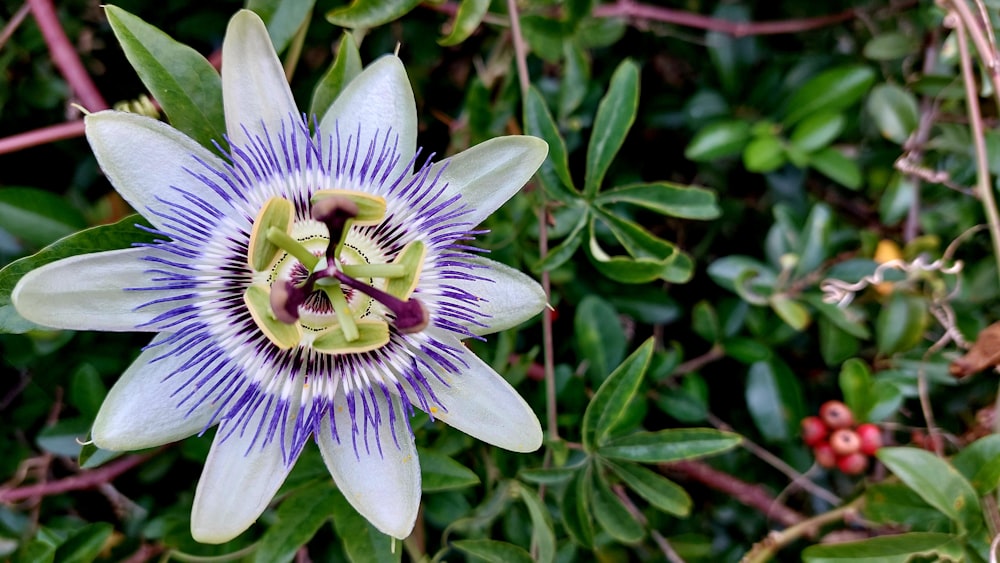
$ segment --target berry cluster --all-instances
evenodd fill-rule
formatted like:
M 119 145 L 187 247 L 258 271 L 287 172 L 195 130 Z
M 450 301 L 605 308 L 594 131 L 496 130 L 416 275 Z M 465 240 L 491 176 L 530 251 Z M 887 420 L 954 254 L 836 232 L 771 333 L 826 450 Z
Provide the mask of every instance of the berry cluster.
M 868 468 L 868 457 L 874 454 L 882 445 L 881 433 L 877 425 L 866 423 L 855 426 L 853 412 L 841 401 L 827 401 L 820 407 L 819 416 L 808 416 L 801 421 L 803 441 L 812 448 L 817 462 L 825 468 L 837 467 L 841 472 L 850 475 L 862 474 Z

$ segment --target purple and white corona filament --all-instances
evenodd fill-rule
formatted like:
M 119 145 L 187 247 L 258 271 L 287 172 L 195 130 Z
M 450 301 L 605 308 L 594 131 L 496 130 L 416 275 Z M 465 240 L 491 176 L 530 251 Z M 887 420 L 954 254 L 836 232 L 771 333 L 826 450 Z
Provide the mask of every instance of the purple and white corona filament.
M 261 515 L 308 441 L 315 441 L 335 481 L 355 508 L 382 531 L 402 539 L 413 529 L 420 497 L 420 472 L 409 420 L 413 407 L 487 442 L 513 451 L 532 451 L 541 445 L 541 428 L 532 410 L 497 373 L 463 346 L 462 340 L 515 326 L 542 310 L 545 298 L 538 284 L 519 272 L 480 256 L 469 244 L 480 222 L 508 199 L 531 177 L 546 155 L 545 143 L 530 137 L 501 137 L 437 163 L 419 165 L 414 99 L 401 63 L 393 56 L 382 57 L 351 81 L 327 112 L 311 125 L 298 112 L 263 24 L 251 11 L 241 11 L 231 21 L 223 46 L 222 82 L 229 156 L 223 159 L 166 124 L 137 115 L 106 110 L 86 117 L 87 136 L 101 166 L 118 192 L 150 222 L 157 241 L 121 250 L 74 256 L 25 274 L 11 295 L 19 314 L 41 325 L 78 330 L 146 331 L 157 334 L 111 390 L 94 422 L 92 438 L 100 448 L 127 450 L 156 446 L 219 426 L 197 489 L 192 516 L 192 535 L 201 542 L 225 542 L 242 532 Z

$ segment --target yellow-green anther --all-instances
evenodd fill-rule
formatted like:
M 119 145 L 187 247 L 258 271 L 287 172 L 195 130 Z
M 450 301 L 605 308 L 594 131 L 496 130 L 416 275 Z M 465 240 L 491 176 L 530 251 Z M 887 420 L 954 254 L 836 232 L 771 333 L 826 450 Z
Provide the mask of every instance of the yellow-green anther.
M 311 272 L 319 262 L 319 258 L 313 254 L 298 241 L 289 235 L 288 233 L 272 227 L 266 231 L 266 237 L 271 243 L 295 257 L 304 266 Z
M 294 206 L 290 201 L 279 197 L 272 197 L 264 205 L 254 221 L 250 238 L 248 253 L 248 263 L 254 271 L 263 271 L 269 268 L 279 251 L 279 247 L 271 241 L 268 234 L 271 228 L 287 234 L 294 218 Z
M 301 340 L 302 335 L 301 328 L 298 323 L 288 324 L 276 319 L 271 307 L 269 291 L 259 286 L 250 286 L 244 294 L 244 301 L 255 323 L 264 335 L 279 349 L 286 350 L 295 347 Z
M 376 225 L 382 221 L 385 215 L 386 207 L 385 199 L 380 196 L 355 191 L 326 189 L 316 191 L 311 198 L 311 203 L 330 197 L 341 197 L 350 200 L 357 205 L 358 211 L 353 220 L 353 224 L 361 226 Z
M 386 287 L 386 292 L 403 300 L 408 299 L 418 284 L 420 275 L 426 254 L 426 246 L 420 241 L 412 241 L 403 248 L 391 265 L 402 265 L 405 271 L 404 275 L 390 279 Z
M 312 348 L 318 351 L 330 354 L 341 354 L 365 352 L 380 348 L 389 342 L 390 335 L 387 323 L 375 320 L 362 320 L 357 323 L 359 335 L 354 341 L 348 341 L 342 331 L 342 327 L 335 327 L 319 335 L 312 344 Z
M 355 278 L 396 278 L 406 275 L 407 271 L 405 265 L 396 263 L 388 264 L 369 264 L 345 264 L 340 268 L 344 273 Z
M 329 285 L 321 283 L 320 287 L 327 295 L 332 305 L 344 338 L 348 342 L 353 342 L 359 338 L 359 331 L 351 311 L 348 303 L 339 283 Z

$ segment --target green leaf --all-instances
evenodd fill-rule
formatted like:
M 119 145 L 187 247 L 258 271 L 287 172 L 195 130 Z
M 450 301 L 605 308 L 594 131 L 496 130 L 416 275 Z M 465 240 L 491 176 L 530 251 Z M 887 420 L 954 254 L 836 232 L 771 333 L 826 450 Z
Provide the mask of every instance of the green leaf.
M 560 266 L 570 259 L 576 252 L 584 237 L 584 229 L 589 223 L 589 213 L 583 212 L 565 240 L 556 246 L 550 249 L 545 258 L 538 263 L 533 269 L 537 271 L 550 271 Z
M 78 455 L 77 462 L 82 469 L 91 469 L 98 467 L 111 460 L 121 456 L 125 452 L 120 452 L 101 449 L 94 445 L 90 433 L 88 433 Z
M 743 151 L 743 163 L 747 170 L 751 172 L 764 173 L 771 172 L 783 166 L 786 161 L 785 150 L 781 141 L 773 134 L 768 131 L 753 138 L 745 147 Z
M 825 302 L 818 295 L 812 294 L 808 294 L 804 296 L 804 300 L 808 303 L 819 313 L 838 327 L 848 333 L 860 339 L 866 340 L 870 338 L 871 334 L 866 325 L 853 310 L 849 310 L 839 307 L 835 304 Z
M 980 496 L 986 496 L 992 493 L 1000 484 L 1000 435 L 992 434 L 976 441 L 960 450 L 951 460 L 954 467 L 968 479 Z
M 517 474 L 521 479 L 536 484 L 552 485 L 565 483 L 574 477 L 576 473 L 580 470 L 580 466 L 568 466 L 563 467 L 523 469 Z
M 804 401 L 798 379 L 788 366 L 776 357 L 766 361 L 755 362 L 749 369 L 745 393 L 747 406 L 756 426 L 768 443 L 787 442 L 795 438 L 799 431 L 799 422 L 805 415 Z
M 801 232 L 799 247 L 795 250 L 799 257 L 795 270 L 796 276 L 805 276 L 813 273 L 819 268 L 830 253 L 830 233 L 832 229 L 832 223 L 833 213 L 828 205 L 817 203 L 812 207 Z
M 871 538 L 866 540 L 825 545 L 816 545 L 806 548 L 802 553 L 803 560 L 808 563 L 905 563 L 918 556 L 934 557 L 936 561 L 962 561 L 962 549 L 960 539 L 949 534 L 922 532 L 912 532 L 901 534 Z
M 593 382 L 603 382 L 605 378 L 621 361 L 624 356 L 627 342 L 615 309 L 606 301 L 595 295 L 589 295 L 578 305 L 574 320 L 576 343 L 580 356 L 588 361 L 588 371 Z
M 768 299 L 772 308 L 783 321 L 797 331 L 802 331 L 806 329 L 811 321 L 811 316 L 807 308 L 795 299 L 791 298 L 784 294 L 774 294 Z
M 594 529 L 589 500 L 591 495 L 590 491 L 591 485 L 590 473 L 593 467 L 588 463 L 585 469 L 577 472 L 573 480 L 565 489 L 561 504 L 561 511 L 563 518 L 563 524 L 571 538 L 577 543 L 590 549 L 594 542 Z
M 627 203 L 639 206 L 664 215 L 692 219 L 714 219 L 721 215 L 714 192 L 702 188 L 677 184 L 663 181 L 645 184 L 636 184 L 620 187 L 600 194 L 594 201 L 599 205 L 604 205 L 616 203 Z
M 330 500 L 333 517 L 333 524 L 337 536 L 340 541 L 349 561 L 353 563 L 365 563 L 374 561 L 390 563 L 400 561 L 402 552 L 401 546 L 396 545 L 396 540 L 380 532 L 352 507 L 342 493 L 334 489 L 334 494 Z
M 806 117 L 819 113 L 832 113 L 839 112 L 855 104 L 871 86 L 875 79 L 875 72 L 867 66 L 850 65 L 833 68 L 823 72 L 809 80 L 794 93 L 784 105 L 787 109 L 783 124 L 790 126 Z
M 609 432 L 623 415 L 639 388 L 650 361 L 654 345 L 653 339 L 650 338 L 618 366 L 595 393 L 584 413 L 581 432 L 584 448 L 591 452 L 604 442 Z M 597 346 L 602 347 L 598 341 Z
M 54 561 L 61 563 L 89 563 L 95 560 L 105 548 L 114 528 L 111 524 L 100 522 L 87 525 L 73 532 L 55 551 Z
M 351 33 L 344 33 L 339 44 L 336 57 L 331 66 L 314 88 L 310 108 L 310 116 L 322 118 L 346 85 L 362 71 L 362 64 L 356 43 Z
M 925 501 L 955 522 L 962 533 L 974 531 L 983 525 L 981 509 L 978 496 L 974 488 L 956 469 L 940 458 L 922 449 L 906 447 L 886 447 L 880 449 L 876 455 L 889 469 Z
M 867 414 L 870 409 L 872 399 L 869 395 L 872 384 L 872 378 L 868 367 L 861 359 L 851 358 L 842 365 L 839 377 L 839 384 L 845 403 L 859 422 L 867 422 Z
M 897 31 L 888 31 L 876 35 L 866 43 L 863 49 L 863 55 L 867 58 L 878 61 L 890 61 L 903 58 L 917 51 L 920 46 L 916 38 L 909 34 L 901 33 Z
M 608 91 L 599 103 L 587 152 L 584 194 L 587 198 L 593 198 L 599 189 L 610 165 L 621 146 L 636 117 L 639 97 L 639 68 L 631 59 L 625 59 L 617 68 L 612 76 Z
M 459 44 L 472 35 L 479 26 L 489 7 L 490 0 L 462 0 L 458 8 L 449 33 L 446 37 L 439 39 L 438 43 L 443 46 L 451 46 Z
M 376 27 L 400 18 L 419 5 L 420 0 L 354 0 L 350 5 L 330 10 L 326 15 L 327 21 L 338 26 L 352 29 Z
M 10 296 L 17 282 L 29 271 L 62 258 L 88 253 L 125 248 L 136 242 L 151 242 L 154 236 L 137 228 L 136 224 L 147 224 L 139 215 L 132 215 L 112 225 L 102 225 L 84 230 L 54 242 L 39 252 L 11 263 L 0 269 L 0 332 L 26 332 L 40 327 L 20 317 L 11 303 Z
M 647 463 L 669 462 L 694 458 L 720 453 L 739 445 L 743 438 L 737 434 L 706 428 L 691 428 L 687 429 L 669 429 L 652 432 L 641 432 L 614 439 L 599 448 L 598 454 L 611 459 Z
M 907 526 L 914 531 L 938 531 L 947 532 L 953 530 L 953 525 L 947 517 L 929 505 L 905 484 L 894 480 L 868 485 L 864 491 L 865 501 L 863 507 L 863 514 L 865 518 L 878 523 Z
M 78 454 L 81 444 L 90 432 L 91 418 L 64 418 L 52 425 L 44 428 L 36 434 L 36 442 L 40 448 L 52 454 L 70 457 L 74 457 Z
M 807 152 L 813 152 L 826 147 L 842 133 L 846 125 L 846 117 L 841 113 L 817 113 L 806 118 L 795 127 L 789 140 L 798 149 Z
M 535 14 L 527 14 L 520 17 L 521 30 L 524 38 L 533 53 L 547 62 L 557 63 L 562 55 L 563 45 L 568 37 L 569 31 L 562 21 Z
M 868 98 L 866 106 L 867 112 L 875 122 L 882 136 L 900 145 L 904 144 L 919 124 L 919 112 L 917 100 L 914 94 L 894 84 L 879 84 L 873 89 Z
M 709 301 L 703 300 L 695 304 L 692 310 L 692 330 L 703 339 L 713 344 L 720 341 L 722 337 L 721 328 L 719 324 L 719 320 L 715 310 Z
M 656 405 L 665 413 L 683 423 L 691 424 L 704 422 L 708 415 L 708 385 L 703 377 L 696 373 L 688 373 L 682 378 L 680 387 L 660 394 L 656 401 Z
M 206 58 L 189 46 L 177 42 L 155 27 L 116 6 L 106 5 L 105 10 L 109 22 L 126 56 L 144 84 L 156 99 L 174 127 L 211 150 L 216 150 L 213 140 L 225 148 L 225 125 L 222 103 L 221 78 Z
M 685 149 L 684 154 L 686 158 L 696 162 L 705 162 L 736 155 L 743 151 L 751 136 L 751 124 L 742 120 L 724 120 L 711 123 L 698 130 Z
M 70 404 L 76 407 L 84 417 L 91 418 L 95 417 L 107 393 L 107 389 L 102 380 L 98 371 L 92 365 L 85 363 L 77 367 L 71 376 L 68 396 Z
M 32 188 L 6 187 L 0 190 L 0 228 L 35 249 L 40 248 L 62 237 L 73 233 L 87 225 L 82 213 L 68 203 L 66 199 L 46 191 Z
M 591 506 L 595 519 L 605 531 L 619 542 L 628 544 L 635 543 L 641 540 L 645 533 L 643 526 L 634 518 L 621 501 L 611 490 L 601 471 L 594 471 L 592 475 L 593 481 L 591 492 Z
M 856 355 L 860 348 L 860 342 L 856 337 L 846 332 L 824 317 L 819 317 L 817 321 L 819 346 L 825 364 L 832 367 L 840 364 L 845 360 Z
M 549 147 L 548 156 L 537 172 L 538 178 L 549 196 L 568 204 L 580 197 L 574 185 L 569 171 L 567 150 L 564 141 L 548 108 L 541 94 L 532 86 L 524 100 L 523 119 L 526 133 L 539 137 L 546 141 Z
M 477 560 L 486 561 L 492 563 L 532 563 L 533 559 L 529 553 L 521 547 L 505 542 L 486 539 L 457 540 L 450 543 L 453 547 Z
M 848 158 L 835 148 L 829 147 L 808 155 L 808 163 L 818 171 L 836 182 L 854 191 L 860 188 L 863 180 L 860 168 L 856 161 Z
M 888 355 L 908 350 L 920 343 L 929 322 L 927 306 L 923 298 L 916 295 L 911 295 L 900 292 L 894 292 L 880 310 L 875 325 L 875 333 L 878 352 L 883 355 Z
M 418 448 L 419 453 L 421 476 L 421 487 L 424 492 L 434 492 L 464 488 L 480 484 L 480 479 L 473 471 L 451 458 L 435 451 L 422 448 Z
M 693 272 L 693 262 L 673 244 L 653 235 L 635 222 L 622 218 L 599 207 L 592 209 L 594 213 L 608 228 L 629 254 L 629 257 L 611 256 L 606 253 L 597 241 L 594 220 L 590 226 L 590 242 L 588 249 L 596 267 L 606 276 L 623 283 L 643 283 L 657 279 L 675 283 L 687 283 Z
M 587 52 L 574 41 L 565 41 L 563 47 L 564 63 L 559 95 L 559 115 L 561 120 L 568 118 L 580 105 L 586 95 L 591 76 L 591 67 Z
M 556 555 L 556 540 L 552 522 L 548 509 L 535 491 L 523 486 L 518 488 L 520 498 L 525 504 L 528 509 L 532 524 L 533 545 L 537 545 L 538 553 L 537 563 L 553 563 Z
M 316 0 L 247 0 L 245 7 L 257 13 L 265 23 L 276 52 L 282 53 L 302 26 L 307 22 Z
M 610 461 L 604 461 L 612 470 L 626 485 L 659 510 L 681 517 L 686 517 L 690 514 L 692 506 L 692 500 L 685 490 L 680 486 L 659 474 L 640 465 L 632 463 L 618 463 Z
M 254 553 L 254 561 L 265 563 L 277 561 L 291 561 L 299 548 L 307 543 L 333 514 L 336 509 L 336 498 L 341 495 L 327 478 L 294 490 L 278 507 L 273 524 L 269 526 L 262 536 Z

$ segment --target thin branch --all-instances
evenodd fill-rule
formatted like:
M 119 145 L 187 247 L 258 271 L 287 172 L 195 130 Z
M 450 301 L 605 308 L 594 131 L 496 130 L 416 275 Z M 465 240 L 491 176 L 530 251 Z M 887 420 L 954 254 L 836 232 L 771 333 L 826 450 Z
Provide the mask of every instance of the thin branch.
M 41 128 L 3 138 L 0 138 L 0 154 L 10 153 L 48 143 L 83 136 L 85 128 L 83 120 L 78 120 Z
M 107 104 L 95 86 L 60 24 L 52 0 L 28 0 L 31 10 L 49 49 L 53 62 L 59 70 L 79 99 L 82 105 L 90 111 L 97 111 L 109 108 Z
M 84 471 L 78 474 L 59 480 L 20 487 L 7 489 L 0 489 L 0 503 L 12 503 L 31 498 L 50 496 L 77 490 L 82 490 L 95 488 L 110 481 L 148 460 L 152 454 L 130 455 L 114 461 L 96 469 Z
M 0 32 L 0 49 L 4 46 L 10 38 L 26 17 L 30 10 L 29 4 L 27 2 L 22 5 L 7 23 Z
M 812 517 L 789 527 L 782 531 L 773 531 L 763 540 L 755 544 L 749 552 L 741 559 L 742 563 L 762 563 L 771 560 L 777 551 L 805 536 L 814 536 L 822 526 L 850 518 L 857 514 L 864 502 L 863 495 L 846 505 Z

